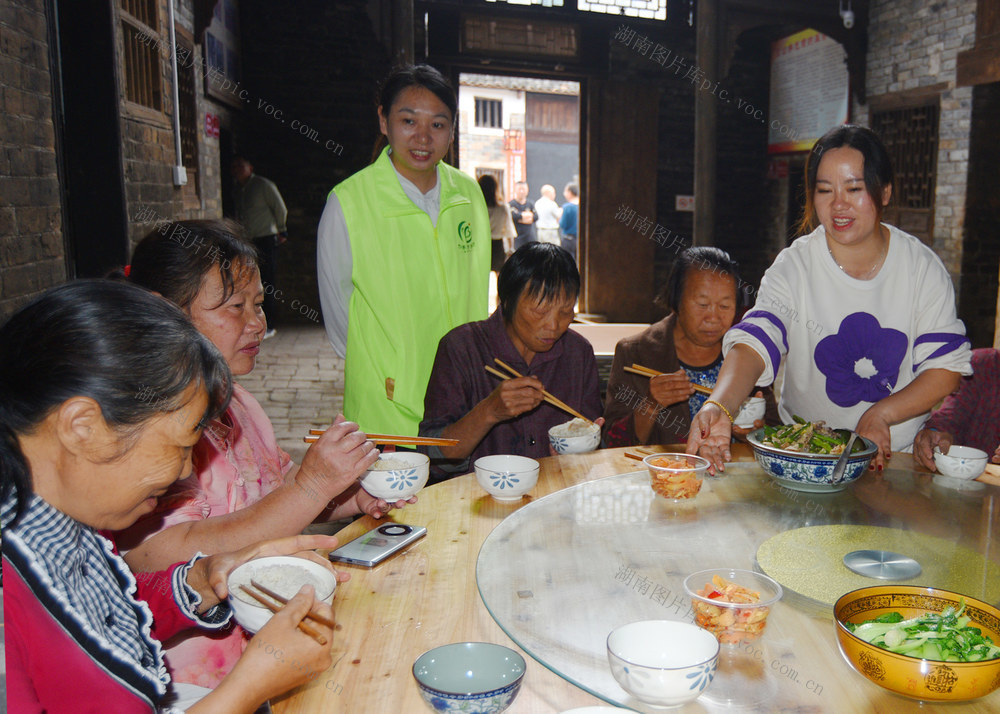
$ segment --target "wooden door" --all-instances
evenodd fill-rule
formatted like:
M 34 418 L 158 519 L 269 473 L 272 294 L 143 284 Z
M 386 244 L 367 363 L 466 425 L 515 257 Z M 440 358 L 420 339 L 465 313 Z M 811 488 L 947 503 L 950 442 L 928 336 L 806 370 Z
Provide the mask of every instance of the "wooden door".
M 593 80 L 585 85 L 585 153 L 581 216 L 580 261 L 584 282 L 580 311 L 605 315 L 609 322 L 648 322 L 653 314 L 655 246 L 652 229 L 643 230 L 634 220 L 628 224 L 620 218 L 624 211 L 631 211 L 656 225 L 657 136 L 659 93 L 655 87 L 619 81 Z

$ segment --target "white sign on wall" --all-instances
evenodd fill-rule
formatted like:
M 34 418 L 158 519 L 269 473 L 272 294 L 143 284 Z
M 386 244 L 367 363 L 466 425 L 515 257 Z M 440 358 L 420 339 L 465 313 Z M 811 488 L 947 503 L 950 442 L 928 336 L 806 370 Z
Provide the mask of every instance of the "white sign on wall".
M 838 42 L 816 30 L 808 29 L 772 43 L 771 80 L 768 149 L 769 153 L 808 151 L 817 140 L 830 129 L 848 120 L 849 95 L 849 76 L 846 63 L 846 52 Z

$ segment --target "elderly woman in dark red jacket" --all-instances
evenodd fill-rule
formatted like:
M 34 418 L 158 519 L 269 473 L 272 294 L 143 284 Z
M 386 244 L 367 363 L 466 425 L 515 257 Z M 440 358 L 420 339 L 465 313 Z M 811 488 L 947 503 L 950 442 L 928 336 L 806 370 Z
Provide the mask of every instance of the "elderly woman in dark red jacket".
M 452 330 L 440 341 L 425 398 L 425 410 L 419 434 L 460 439 L 458 446 L 429 449 L 436 480 L 470 471 L 475 459 L 489 454 L 517 454 L 536 458 L 550 455 L 548 429 L 572 418 L 543 400 L 543 388 L 592 420 L 601 413 L 599 382 L 593 349 L 586 339 L 567 328 L 573 319 L 580 285 L 579 273 L 571 255 L 556 245 L 532 242 L 517 250 L 502 268 L 498 278 L 499 308 L 487 320 L 468 323 Z M 493 365 L 496 357 L 526 376 L 503 381 L 485 371 L 484 365 Z
M 744 296 L 747 289 L 738 274 L 738 266 L 725 251 L 712 247 L 692 247 L 679 254 L 667 283 L 656 302 L 671 310 L 670 314 L 637 335 L 622 340 L 617 344 L 605 402 L 605 442 L 608 447 L 644 444 L 671 444 L 685 441 L 692 417 L 708 397 L 694 390 L 694 384 L 710 387 L 714 385 L 722 363 L 722 338 L 746 303 Z M 765 417 L 766 423 L 780 423 L 772 391 L 769 387 L 758 394 L 766 398 L 767 411 Z M 665 373 L 652 379 L 623 371 L 634 363 Z M 744 434 L 749 431 L 736 428 L 735 432 Z

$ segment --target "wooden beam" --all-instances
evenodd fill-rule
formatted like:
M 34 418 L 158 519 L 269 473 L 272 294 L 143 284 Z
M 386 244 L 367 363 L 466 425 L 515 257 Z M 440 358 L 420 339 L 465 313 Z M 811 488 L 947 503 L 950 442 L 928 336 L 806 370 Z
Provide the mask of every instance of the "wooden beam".
M 710 92 L 699 91 L 696 87 L 695 94 L 694 196 L 695 200 L 693 222 L 693 245 L 715 245 L 715 237 L 717 125 L 718 99 Z M 696 11 L 696 63 L 706 77 L 719 77 L 718 48 L 718 0 L 699 0 Z

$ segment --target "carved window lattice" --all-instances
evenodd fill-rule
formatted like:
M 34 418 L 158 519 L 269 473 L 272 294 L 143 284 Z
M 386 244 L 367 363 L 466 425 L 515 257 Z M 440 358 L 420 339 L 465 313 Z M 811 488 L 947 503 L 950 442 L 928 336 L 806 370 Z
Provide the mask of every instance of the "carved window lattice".
M 875 112 L 872 115 L 871 128 L 881 138 L 889 153 L 895 173 L 895 205 L 901 208 L 929 209 L 934 207 L 936 164 L 938 145 L 939 104 L 933 104 Z
M 155 0 L 121 0 L 121 26 L 123 38 L 123 58 L 125 81 L 125 95 L 128 100 L 158 111 L 162 111 L 162 81 L 160 59 L 160 40 L 158 32 L 158 18 Z

